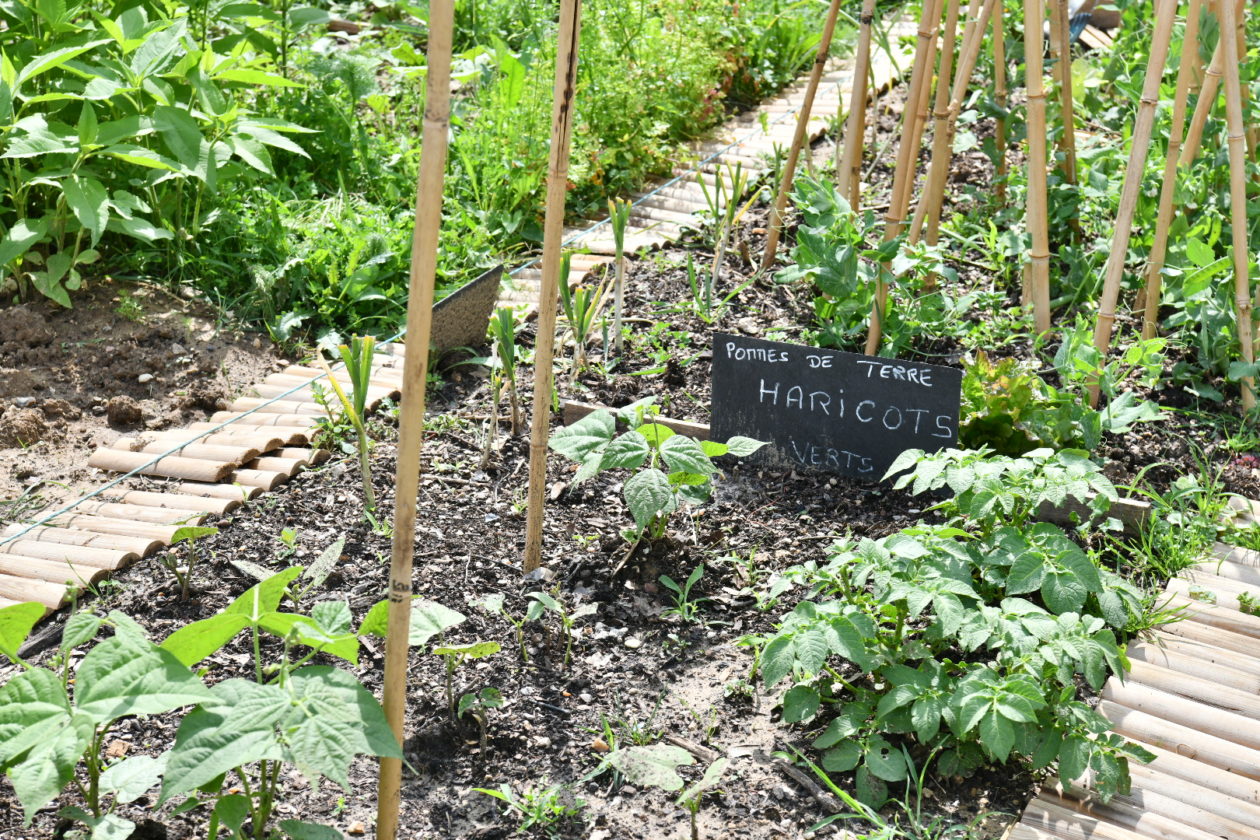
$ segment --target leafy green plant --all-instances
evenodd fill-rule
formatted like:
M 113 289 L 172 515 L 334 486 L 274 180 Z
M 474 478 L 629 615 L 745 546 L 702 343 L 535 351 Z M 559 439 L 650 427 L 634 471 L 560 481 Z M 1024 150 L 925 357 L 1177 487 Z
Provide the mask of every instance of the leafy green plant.
M 248 836 L 260 840 L 267 837 L 277 798 L 282 764 L 290 764 L 313 782 L 325 776 L 347 789 L 349 764 L 356 754 L 401 757 L 401 752 L 377 701 L 350 672 L 329 666 L 306 664 L 319 652 L 357 664 L 360 634 L 371 632 L 379 608 L 373 607 L 356 634 L 347 602 L 326 601 L 315 604 L 308 615 L 280 611 L 280 603 L 303 569 L 294 566 L 248 589 L 219 614 L 182 627 L 162 642 L 161 649 L 185 667 L 194 665 L 232 641 L 241 631 L 248 630 L 252 644 L 255 679 L 231 678 L 216 684 L 198 707 L 181 721 L 165 770 L 160 802 L 181 798 L 180 812 L 209 806 L 209 836 L 216 838 L 220 825 L 239 835 L 248 821 Z M 261 642 L 263 633 L 283 640 L 279 661 L 263 661 Z M 289 835 L 301 830 L 301 822 L 282 821 L 279 827 Z M 240 793 L 224 787 L 228 775 L 234 773 L 240 781 Z
M 854 348 L 865 331 L 881 266 L 896 257 L 902 243 L 899 238 L 872 248 L 868 243 L 876 240 L 879 225 L 869 208 L 860 218 L 830 183 L 803 176 L 795 181 L 793 200 L 801 219 L 791 257 L 793 264 L 774 275 L 777 283 L 808 282 L 819 292 L 814 305 L 818 329 L 817 344 L 845 349 Z M 897 330 L 890 330 L 886 311 L 884 332 L 895 335 Z
M 55 668 L 37 667 L 18 659 L 18 649 L 45 610 L 39 604 L 18 604 L 0 610 L 0 653 L 24 668 L 0 688 L 0 769 L 8 776 L 29 825 L 35 813 L 53 801 L 67 785 L 74 784 L 88 809 L 67 809 L 63 815 L 85 822 L 91 829 L 116 836 L 128 834 L 135 824 L 113 813 L 116 806 L 139 798 L 160 781 L 169 756 L 135 756 L 111 763 L 103 751 L 110 731 L 123 718 L 159 714 L 212 700 L 212 692 L 170 652 L 152 643 L 137 622 L 114 610 L 103 619 L 88 612 L 77 613 L 66 622 Z M 95 643 L 71 673 L 74 651 L 95 641 L 103 628 L 114 634 Z
M 516 832 L 522 833 L 536 827 L 546 832 L 548 836 L 554 836 L 561 828 L 561 823 L 578 817 L 587 803 L 573 797 L 568 788 L 562 785 L 547 787 L 541 785 L 528 788 L 518 794 L 509 783 L 505 783 L 497 789 L 487 788 L 473 788 L 474 791 L 499 800 L 507 806 L 508 813 L 516 813 L 522 820 Z
M 176 529 L 170 541 L 172 546 L 185 544 L 182 566 L 174 550 L 168 550 L 161 555 L 160 562 L 174 577 L 179 588 L 181 601 L 186 601 L 190 596 L 190 588 L 194 573 L 200 561 L 200 550 L 197 545 L 200 540 L 218 533 L 218 529 L 213 527 L 182 525 Z
M 950 488 L 956 496 L 936 505 L 946 524 L 910 528 L 879 540 L 839 541 L 825 564 L 805 563 L 784 575 L 809 593 L 761 642 L 756 666 L 767 686 L 789 681 L 780 703 L 785 724 L 812 721 L 829 711 L 830 721 L 814 741 L 824 771 L 855 772 L 857 799 L 876 809 L 887 799 L 888 785 L 909 782 L 914 771 L 910 742 L 936 756 L 938 769 L 953 776 L 1018 754 L 1040 769 L 1058 760 L 1060 776 L 1068 782 L 1091 770 L 1095 789 L 1105 797 L 1128 790 L 1127 758 L 1150 759 L 1148 752 L 1109 732 L 1110 724 L 1077 696 L 1078 679 L 1099 690 L 1109 674 L 1122 674 L 1128 664 L 1118 634 L 1144 621 L 1144 594 L 1111 571 L 1055 525 L 1031 521 L 1042 503 L 1060 504 L 1068 496 L 1101 512 L 1115 493 L 1084 453 L 1036 451 L 1016 459 L 950 450 L 937 454 L 909 453 L 896 460 L 889 474 L 914 467 L 896 483 L 919 494 Z
M 288 86 L 252 53 L 217 54 L 213 45 L 195 40 L 186 18 L 148 4 L 97 14 L 83 3 L 15 5 L 4 12 L 5 27 L 0 39 L 7 57 L 0 77 L 5 93 L 0 99 L 0 145 L 5 173 L 0 228 L 0 281 L 11 280 L 22 297 L 34 291 L 68 307 L 86 272 L 101 259 L 100 247 L 116 239 L 141 248 L 159 243 L 180 250 L 212 218 L 208 203 L 222 182 L 246 177 L 252 171 L 274 175 L 269 149 L 306 154 L 283 134 L 304 130 L 282 119 L 257 117 L 239 90 Z
M 370 513 L 375 513 L 376 504 L 372 483 L 370 460 L 370 443 L 366 428 L 366 402 L 370 384 L 372 357 L 375 340 L 370 336 L 352 338 L 350 345 L 339 345 L 338 350 L 351 384 L 351 393 L 348 397 L 338 379 L 321 355 L 317 358 L 327 375 L 329 384 L 337 395 L 345 417 L 349 420 L 355 430 L 365 509 Z
M 667 575 L 661 575 L 659 579 L 660 583 L 673 594 L 674 606 L 662 611 L 662 617 L 671 616 L 677 616 L 678 620 L 684 624 L 698 623 L 703 621 L 700 615 L 700 604 L 708 599 L 702 598 L 693 599 L 690 592 L 706 572 L 704 565 L 700 564 L 691 573 L 684 583 L 680 585 Z
M 551 437 L 549 447 L 579 464 L 574 483 L 581 483 L 609 469 L 628 469 L 636 472 L 623 484 L 623 494 L 636 526 L 622 533 L 633 543 L 645 537 L 657 540 L 665 534 L 669 517 L 682 503 L 703 504 L 712 493 L 712 478 L 718 471 L 711 458 L 727 454 L 742 457 L 757 451 L 764 443 L 736 435 L 725 444 L 712 441 L 697 442 L 651 420 L 653 415 L 650 406 L 638 403 L 614 413 L 608 410 L 595 411 L 572 425 L 559 429 Z M 627 423 L 631 429 L 620 435 L 615 434 L 618 418 Z
M 555 614 L 560 622 L 565 640 L 564 667 L 569 667 L 573 643 L 573 628 L 577 621 L 587 616 L 594 615 L 598 606 L 592 602 L 582 605 L 571 611 L 567 610 L 561 601 L 552 595 L 542 591 L 534 591 L 526 595 L 532 602 L 528 607 L 525 620 L 532 621 L 540 619 L 546 611 Z

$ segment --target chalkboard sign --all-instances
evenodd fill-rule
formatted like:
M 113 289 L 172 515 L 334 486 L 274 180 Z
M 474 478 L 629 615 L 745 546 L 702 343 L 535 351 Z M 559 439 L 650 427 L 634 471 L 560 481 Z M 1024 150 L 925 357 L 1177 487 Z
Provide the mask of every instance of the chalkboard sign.
M 740 434 L 770 443 L 749 459 L 877 481 L 901 452 L 914 448 L 932 451 L 954 445 L 958 426 L 962 370 L 849 353 L 718 333 L 713 339 L 711 434 L 716 441 Z

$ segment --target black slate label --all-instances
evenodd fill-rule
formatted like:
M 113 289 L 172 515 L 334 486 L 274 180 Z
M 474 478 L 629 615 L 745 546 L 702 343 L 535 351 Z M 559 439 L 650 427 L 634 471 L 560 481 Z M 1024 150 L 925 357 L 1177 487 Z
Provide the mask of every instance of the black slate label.
M 711 438 L 720 442 L 736 434 L 770 443 L 748 460 L 840 474 L 877 482 L 900 453 L 912 448 L 935 451 L 955 444 L 958 425 L 962 371 L 957 369 L 717 333 L 713 339 Z

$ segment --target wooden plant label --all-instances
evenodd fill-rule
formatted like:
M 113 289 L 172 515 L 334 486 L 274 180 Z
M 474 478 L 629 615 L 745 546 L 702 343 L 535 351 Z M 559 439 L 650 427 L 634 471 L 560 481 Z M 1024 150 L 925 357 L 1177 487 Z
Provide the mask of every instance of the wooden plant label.
M 714 335 L 712 374 L 712 438 L 719 441 L 740 434 L 770 443 L 748 460 L 878 481 L 901 451 L 914 448 L 935 451 L 955 444 L 959 416 L 962 370 L 718 333 Z

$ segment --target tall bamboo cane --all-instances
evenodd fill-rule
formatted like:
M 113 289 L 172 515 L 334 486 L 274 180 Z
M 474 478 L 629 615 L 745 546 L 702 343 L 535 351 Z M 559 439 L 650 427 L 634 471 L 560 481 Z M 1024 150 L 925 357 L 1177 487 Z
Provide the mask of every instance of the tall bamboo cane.
M 561 0 L 557 41 L 549 164 L 543 237 L 542 275 L 535 346 L 533 408 L 531 419 L 530 458 L 525 550 L 523 560 L 523 572 L 528 573 L 540 566 L 545 503 L 547 455 L 551 412 L 553 363 L 561 253 L 578 58 L 581 0 Z
M 808 130 L 813 101 L 828 57 L 841 0 L 831 0 L 821 39 L 798 119 L 792 143 L 786 158 L 779 188 L 771 215 L 761 266 L 763 272 L 773 266 L 781 233 L 782 221 L 795 173 L 796 164 Z
M 860 202 L 862 154 L 864 144 L 866 107 L 872 33 L 872 24 L 875 0 L 864 0 L 860 16 L 860 33 L 852 80 L 849 105 L 845 131 L 844 153 L 837 166 L 838 193 L 847 198 L 852 209 L 856 212 Z
M 1077 184 L 1077 167 L 1071 59 L 1071 46 L 1069 39 L 1068 0 L 1051 0 L 1051 47 L 1056 59 L 1056 78 L 1060 95 L 1061 120 L 1063 131 L 1058 145 L 1065 157 L 1061 168 L 1065 182 L 1074 186 Z M 1074 216 L 1075 226 L 1079 234 L 1079 223 Z
M 895 238 L 901 231 L 905 215 L 905 207 L 901 205 L 899 197 L 904 191 L 904 182 L 908 179 L 913 182 L 914 162 L 918 149 L 918 142 L 912 142 L 910 135 L 916 118 L 914 110 L 921 97 L 921 89 L 928 84 L 932 71 L 930 61 L 941 12 L 941 0 L 924 0 L 919 23 L 916 48 L 910 83 L 902 119 L 902 132 L 898 139 L 898 151 L 889 208 L 885 216 L 885 241 Z M 873 355 L 877 352 L 882 339 L 882 319 L 887 296 L 887 288 L 881 272 L 877 279 L 866 344 L 866 354 Z
M 1026 223 L 1031 235 L 1031 245 L 1029 254 L 1028 285 L 1034 308 L 1035 325 L 1038 333 L 1048 332 L 1051 328 L 1049 281 L 1049 253 L 1047 196 L 1046 99 L 1043 76 L 1043 0 L 1025 0 L 1024 40 L 1026 68 L 1028 152 L 1027 171 Z
M 383 695 L 384 713 L 394 735 L 402 744 L 404 736 L 414 542 L 431 326 L 450 111 L 450 75 L 453 29 L 453 0 L 432 0 L 429 9 L 426 92 L 420 166 L 418 175 L 407 312 L 407 342 L 411 349 L 404 361 L 395 485 L 395 513 L 392 542 Z M 391 840 L 396 836 L 401 794 L 401 759 L 383 758 L 380 763 L 378 789 L 377 838 Z
M 973 1 L 960 50 L 959 63 L 946 109 L 942 112 L 938 109 L 934 131 L 931 161 L 924 189 L 912 224 L 910 238 L 912 242 L 918 238 L 926 219 L 927 228 L 925 240 L 930 246 L 938 242 L 940 218 L 949 165 L 952 160 L 952 145 L 957 121 L 972 73 L 978 60 L 981 46 L 996 0 L 985 0 L 977 15 L 975 9 L 979 4 Z M 928 287 L 934 286 L 933 277 L 928 277 Z
M 1252 339 L 1253 327 L 1251 314 L 1252 304 L 1249 273 L 1248 232 L 1245 161 L 1246 157 L 1241 85 L 1239 71 L 1239 56 L 1237 40 L 1228 34 L 1234 32 L 1238 15 L 1232 0 L 1224 0 L 1218 4 L 1218 14 L 1224 47 L 1223 62 L 1230 169 L 1230 200 L 1237 327 L 1242 360 L 1250 365 L 1255 358 Z M 1256 403 L 1254 377 L 1248 376 L 1241 379 L 1244 411 L 1251 411 Z
M 930 187 L 931 161 L 936 161 L 940 143 L 945 137 L 944 125 L 948 115 L 958 21 L 960 6 L 957 0 L 952 0 L 947 9 L 940 63 L 938 67 L 934 101 L 931 115 L 933 119 L 933 139 L 928 173 L 920 200 L 912 217 L 907 240 L 912 244 L 918 241 L 921 235 L 925 203 L 923 199 Z M 966 49 L 979 5 L 979 0 L 969 0 L 961 48 Z
M 1178 61 L 1178 75 L 1156 225 L 1152 247 L 1148 260 L 1147 281 L 1144 289 L 1142 339 L 1150 339 L 1156 335 L 1157 317 L 1161 294 L 1162 275 L 1171 220 L 1180 153 L 1185 127 L 1189 90 L 1196 63 L 1194 56 L 1198 50 L 1199 27 L 1201 0 L 1189 0 L 1182 46 Z
M 1206 121 L 1217 99 L 1222 76 L 1223 44 L 1218 41 L 1203 80 L 1194 112 L 1181 151 L 1179 165 L 1188 167 L 1198 154 Z
M 1007 121 L 1005 115 L 1007 104 L 1007 73 L 1005 44 L 1004 0 L 997 0 L 992 20 L 993 28 L 993 46 L 995 103 L 999 111 L 995 126 L 995 146 L 997 158 L 995 168 L 996 188 L 995 192 L 998 204 L 1004 206 L 1006 202 L 1007 154 Z
M 1094 335 L 1094 344 L 1104 359 L 1109 348 L 1133 220 L 1139 195 L 1155 117 L 1162 77 L 1169 50 L 1173 26 L 1176 16 L 1177 0 L 1157 0 L 1156 20 L 1141 98 L 1132 138 L 1132 144 L 1113 235 L 1112 247 L 1106 270 Z M 1090 406 L 1097 406 L 1100 389 L 1099 382 L 1095 381 L 1090 385 Z
M 934 79 L 939 76 L 939 71 L 934 77 L 933 70 L 937 65 L 938 56 L 942 51 L 935 32 L 928 46 L 927 69 L 928 75 L 923 86 L 920 90 L 915 110 L 915 118 L 911 126 L 909 140 L 914 150 L 910 160 L 909 177 L 902 181 L 902 191 L 896 200 L 901 209 L 899 231 L 904 228 L 914 193 L 918 170 L 918 160 L 931 109 Z M 948 31 L 955 31 L 958 12 L 959 0 L 943 0 L 946 20 L 954 20 L 954 25 L 949 27 Z M 939 33 L 942 29 L 941 21 L 934 21 Z M 953 49 L 946 51 L 952 64 Z

